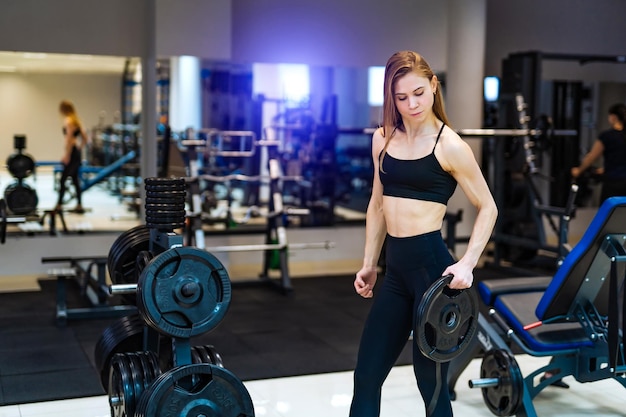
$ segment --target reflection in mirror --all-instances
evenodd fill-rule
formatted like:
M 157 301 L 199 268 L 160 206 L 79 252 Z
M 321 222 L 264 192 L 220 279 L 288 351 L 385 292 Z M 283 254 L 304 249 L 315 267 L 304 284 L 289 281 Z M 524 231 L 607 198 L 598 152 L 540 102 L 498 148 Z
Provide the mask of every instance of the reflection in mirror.
M 310 215 L 292 219 L 291 223 L 305 226 L 327 226 L 340 222 L 363 221 L 366 208 L 372 174 L 370 149 L 371 127 L 378 125 L 379 108 L 368 103 L 368 69 L 315 67 L 305 65 L 256 63 L 251 65 L 202 61 L 201 80 L 202 125 L 204 129 L 215 129 L 226 134 L 213 136 L 220 138 L 220 146 L 225 146 L 224 137 L 232 138 L 231 131 L 251 131 L 263 145 L 256 147 L 256 152 L 243 156 L 224 156 L 224 148 L 216 149 L 214 143 L 206 142 L 200 147 L 193 141 L 193 150 L 186 146 L 192 140 L 206 140 L 206 132 L 197 129 L 192 131 L 172 123 L 172 138 L 178 145 L 176 149 L 183 156 L 177 159 L 186 161 L 187 175 L 206 175 L 226 177 L 235 174 L 250 176 L 267 175 L 267 166 L 270 159 L 279 161 L 283 175 L 295 179 L 283 187 L 284 204 L 310 210 Z M 265 186 L 249 184 L 228 192 L 219 191 L 224 185 L 210 185 L 201 191 L 204 200 L 219 206 L 219 195 L 241 195 L 245 201 L 235 201 L 236 206 L 248 207 L 265 203 L 269 196 Z M 176 94 L 177 87 L 170 84 L 170 94 Z M 231 205 L 227 202 L 226 212 L 230 212 Z M 209 218 L 208 223 L 215 223 L 216 218 Z
M 172 76 L 181 57 L 157 60 L 157 103 L 160 173 L 164 175 L 268 175 L 268 160 L 280 161 L 282 175 L 296 179 L 283 187 L 285 205 L 310 210 L 310 215 L 291 218 L 290 225 L 322 226 L 345 222 L 363 222 L 371 185 L 372 170 L 370 144 L 372 129 L 380 124 L 381 110 L 380 100 L 371 101 L 374 94 L 382 91 L 379 69 L 256 63 L 245 64 L 197 59 L 197 91 L 185 91 L 180 76 Z M 66 98 L 75 104 L 78 115 L 88 134 L 88 139 L 83 147 L 81 177 L 86 205 L 94 211 L 107 210 L 107 220 L 97 229 L 128 230 L 125 221 L 137 221 L 140 177 L 138 160 L 141 150 L 141 62 L 139 58 L 52 54 L 0 53 L 0 83 L 3 92 L 1 106 L 9 109 L 0 132 L 6 141 L 18 133 L 27 136 L 28 150 L 37 163 L 35 186 L 40 195 L 38 214 L 54 207 L 61 167 L 62 141 L 62 121 L 57 113 L 58 102 Z M 266 184 L 217 185 L 205 182 L 201 191 L 205 208 L 227 204 L 245 211 L 228 218 L 246 218 L 246 212 L 252 205 L 265 205 L 269 197 Z M 207 142 L 207 130 L 221 132 L 242 131 L 254 133 L 255 140 L 263 144 L 250 156 L 216 156 L 216 143 Z M 186 102 L 199 109 L 198 119 L 173 118 L 173 107 Z M 212 136 L 222 140 L 220 147 L 228 144 L 223 140 L 234 136 L 227 133 Z M 3 170 L 1 183 L 8 184 L 13 179 Z M 5 146 L 3 160 L 14 152 Z M 190 140 L 205 140 L 204 146 L 193 144 Z M 170 145 L 163 145 L 166 135 Z

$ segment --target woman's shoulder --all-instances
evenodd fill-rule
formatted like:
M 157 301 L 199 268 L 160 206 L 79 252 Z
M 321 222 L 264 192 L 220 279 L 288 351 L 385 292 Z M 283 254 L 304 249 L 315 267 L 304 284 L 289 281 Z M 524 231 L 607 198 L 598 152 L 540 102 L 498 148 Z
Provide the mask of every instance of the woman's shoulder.
M 374 149 L 378 149 L 382 150 L 384 146 L 385 142 L 384 128 L 382 127 L 378 127 L 374 132 L 372 136 L 372 146 Z
M 446 125 L 441 134 L 437 147 L 439 149 L 435 149 L 436 155 L 439 160 L 441 165 L 448 171 L 452 170 L 452 167 L 457 165 L 466 163 L 474 158 L 473 153 L 468 143 L 460 137 L 460 135 L 453 129 Z
M 441 133 L 439 140 L 439 142 L 443 148 L 452 151 L 461 149 L 466 148 L 467 144 L 454 129 L 447 125 L 446 124 Z

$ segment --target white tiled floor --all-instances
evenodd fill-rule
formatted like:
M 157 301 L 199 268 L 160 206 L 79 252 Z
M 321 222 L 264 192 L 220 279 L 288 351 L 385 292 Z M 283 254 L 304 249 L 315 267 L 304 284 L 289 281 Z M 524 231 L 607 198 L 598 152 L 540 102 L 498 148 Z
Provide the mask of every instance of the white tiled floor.
M 352 372 L 336 373 L 245 382 L 254 403 L 256 417 L 347 417 L 352 394 Z M 565 378 L 572 388 L 567 390 L 548 387 L 533 401 L 538 415 L 544 417 L 580 417 L 585 416 L 610 417 L 626 415 L 624 409 L 624 388 L 615 381 L 609 380 L 583 384 L 578 383 L 571 378 Z M 110 415 L 106 396 L 0 407 L 0 417 L 102 417 Z M 416 388 L 411 366 L 401 366 L 393 369 L 383 388 L 383 397 L 381 417 L 417 417 L 424 416 L 423 404 Z M 458 398 L 452 405 L 456 416 L 469 417 L 492 415 L 483 402 L 480 390 L 468 389 L 467 380 L 479 377 L 480 359 L 473 361 L 460 378 L 456 388 Z M 523 374 L 546 364 L 547 359 L 518 355 L 517 359 Z

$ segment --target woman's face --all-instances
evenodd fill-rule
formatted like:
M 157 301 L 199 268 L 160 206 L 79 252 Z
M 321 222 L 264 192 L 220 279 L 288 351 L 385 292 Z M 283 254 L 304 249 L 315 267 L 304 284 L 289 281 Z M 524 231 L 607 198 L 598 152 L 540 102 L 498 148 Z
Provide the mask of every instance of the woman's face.
M 431 80 L 412 72 L 403 76 L 396 81 L 394 91 L 394 102 L 398 111 L 405 122 L 416 121 L 423 121 L 430 117 L 434 100 L 434 94 L 437 84 L 437 79 L 434 75 Z

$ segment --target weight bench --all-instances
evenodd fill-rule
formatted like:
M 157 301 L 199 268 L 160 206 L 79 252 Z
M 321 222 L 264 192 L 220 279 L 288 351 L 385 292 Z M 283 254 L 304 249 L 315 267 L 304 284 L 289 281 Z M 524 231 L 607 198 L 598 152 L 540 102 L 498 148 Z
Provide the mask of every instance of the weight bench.
M 109 305 L 109 291 L 107 283 L 106 269 L 107 257 L 45 257 L 41 259 L 42 263 L 49 263 L 66 264 L 68 267 L 58 268 L 52 268 L 48 270 L 48 277 L 56 279 L 56 325 L 65 326 L 70 319 L 106 318 L 124 316 L 136 312 L 136 306 L 126 305 Z M 81 296 L 85 297 L 91 305 L 90 307 L 82 307 L 68 308 L 67 301 L 67 280 L 76 280 L 79 285 Z
M 67 233 L 68 231 L 67 225 L 65 221 L 63 211 L 58 211 L 55 209 L 51 209 L 47 210 L 44 210 L 40 220 L 40 226 L 44 224 L 46 217 L 48 217 L 49 234 L 53 236 L 56 235 L 57 230 L 56 225 L 56 220 L 57 215 L 61 223 L 64 233 Z
M 481 282 L 476 286 L 481 299 L 490 309 L 490 321 L 481 314 L 478 319 L 479 326 L 476 346 L 451 362 L 448 381 L 451 394 L 459 376 L 473 358 L 482 351 L 484 355 L 480 379 L 470 380 L 470 387 L 481 388 L 486 405 L 496 415 L 538 416 L 531 400 L 546 387 L 565 376 L 573 376 L 577 382 L 591 382 L 612 378 L 626 388 L 626 368 L 623 336 L 626 324 L 626 306 L 623 302 L 626 265 L 626 197 L 611 197 L 603 203 L 580 241 L 565 258 L 553 277 L 536 277 L 489 280 Z M 514 351 L 538 357 L 551 357 L 551 362 L 523 377 L 514 358 Z M 541 378 L 547 370 L 553 375 L 548 378 Z

